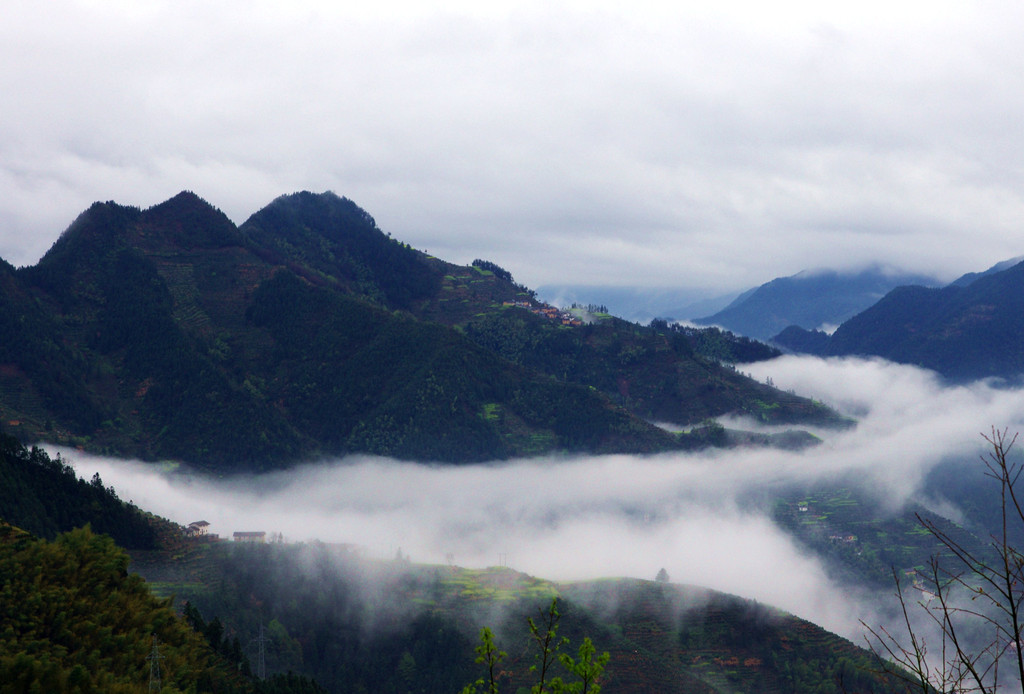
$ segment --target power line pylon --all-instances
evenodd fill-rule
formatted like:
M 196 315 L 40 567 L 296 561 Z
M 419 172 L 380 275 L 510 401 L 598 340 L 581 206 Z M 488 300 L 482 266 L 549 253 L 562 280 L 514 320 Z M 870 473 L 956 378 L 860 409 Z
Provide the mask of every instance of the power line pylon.
M 256 676 L 261 680 L 266 679 L 265 666 L 265 645 L 269 639 L 265 635 L 263 623 L 261 621 L 260 625 L 258 638 L 254 640 L 258 645 L 257 668 Z
M 161 673 L 160 665 L 159 661 L 164 658 L 159 652 L 158 637 L 153 633 L 153 642 L 151 652 L 147 659 L 150 663 L 149 692 L 155 692 L 159 694 L 162 688 Z

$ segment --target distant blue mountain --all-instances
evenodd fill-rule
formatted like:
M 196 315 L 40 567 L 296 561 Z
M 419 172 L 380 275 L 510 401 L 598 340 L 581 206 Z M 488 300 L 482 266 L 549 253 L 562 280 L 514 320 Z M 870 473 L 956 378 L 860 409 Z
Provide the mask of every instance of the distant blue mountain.
M 768 340 L 789 326 L 795 325 L 808 330 L 836 326 L 872 305 L 896 287 L 909 284 L 937 286 L 941 283 L 936 278 L 898 271 L 880 266 L 874 266 L 855 273 L 846 273 L 833 270 L 805 271 L 793 276 L 775 279 L 743 294 L 721 311 L 695 320 L 697 324 L 721 326 L 731 331 L 762 340 Z
M 991 275 L 1008 269 L 1024 261 L 1024 256 L 1018 256 L 1018 257 L 1002 261 L 982 272 L 974 272 L 965 274 L 950 283 L 950 286 L 966 286 L 972 283 L 979 278 Z
M 940 289 L 912 286 L 898 287 L 872 306 L 842 324 L 831 336 L 790 327 L 773 339 L 778 345 L 792 350 L 829 356 L 861 355 L 882 357 L 895 362 L 913 364 L 931 369 L 954 381 L 966 381 L 980 378 L 997 377 L 1016 380 L 1024 376 L 1024 262 L 1005 261 L 984 272 L 969 274 Z

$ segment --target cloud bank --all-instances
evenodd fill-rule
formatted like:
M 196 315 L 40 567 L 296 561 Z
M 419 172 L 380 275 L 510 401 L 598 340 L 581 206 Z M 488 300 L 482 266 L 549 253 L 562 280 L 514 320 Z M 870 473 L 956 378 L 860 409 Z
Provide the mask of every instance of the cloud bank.
M 83 477 L 97 472 L 126 499 L 183 524 L 205 518 L 221 536 L 240 529 L 279 532 L 292 541 L 318 540 L 361 544 L 372 556 L 391 557 L 400 549 L 415 561 L 481 566 L 503 563 L 535 575 L 563 581 L 613 575 L 651 578 L 664 567 L 674 581 L 698 584 L 776 605 L 843 634 L 856 637 L 867 607 L 850 600 L 845 588 L 834 585 L 817 559 L 808 556 L 769 519 L 766 510 L 749 501 L 758 491 L 788 484 L 807 484 L 853 472 L 893 508 L 919 494 L 922 478 L 931 467 L 951 457 L 974 458 L 984 450 L 979 434 L 994 425 L 1018 428 L 1024 423 L 1024 391 L 998 389 L 982 383 L 946 389 L 930 372 L 877 360 L 787 357 L 744 367 L 758 377 L 821 399 L 860 419 L 855 431 L 823 433 L 825 444 L 802 453 L 748 449 L 644 457 L 622 456 L 553 458 L 445 468 L 359 456 L 307 464 L 285 472 L 217 480 L 196 474 L 162 474 L 158 466 L 61 451 Z

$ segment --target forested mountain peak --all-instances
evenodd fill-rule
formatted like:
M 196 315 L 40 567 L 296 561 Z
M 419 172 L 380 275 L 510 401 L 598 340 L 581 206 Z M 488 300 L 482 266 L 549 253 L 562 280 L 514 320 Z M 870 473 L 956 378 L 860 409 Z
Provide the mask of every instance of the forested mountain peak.
M 34 269 L 44 270 L 52 267 L 66 270 L 70 266 L 87 263 L 124 240 L 127 229 L 138 220 L 141 213 L 138 208 L 120 205 L 112 201 L 94 203 L 76 218 L 44 255 Z
M 164 255 L 171 251 L 221 248 L 242 243 L 242 237 L 230 219 L 219 210 L 193 193 L 187 191 L 145 210 L 110 202 L 96 202 L 79 216 L 58 239 L 34 268 L 27 268 L 28 273 L 51 287 L 61 283 L 55 275 L 72 274 L 81 271 L 92 274 L 100 270 L 118 253 L 125 250 L 138 254 L 158 253 Z
M 370 236 L 383 235 L 372 216 L 353 201 L 329 191 L 317 194 L 308 190 L 280 196 L 250 217 L 243 225 L 258 228 L 271 226 L 283 236 L 295 239 L 301 238 L 308 232 L 315 232 L 335 241 L 343 240 L 346 236 L 361 235 Z M 303 226 L 295 227 L 289 223 L 300 220 Z
M 305 191 L 280 197 L 250 217 L 240 228 L 254 249 L 271 262 L 288 264 L 298 260 L 326 279 L 370 300 L 395 308 L 409 308 L 413 302 L 431 295 L 439 287 L 439 277 L 427 264 L 425 255 L 394 239 L 380 230 L 372 216 L 350 200 L 329 192 L 318 194 Z
M 190 191 L 183 191 L 169 200 L 145 210 L 141 216 L 139 234 L 144 235 L 155 235 L 163 242 L 187 249 L 198 248 L 219 248 L 242 244 L 242 236 L 232 221 L 220 210 Z

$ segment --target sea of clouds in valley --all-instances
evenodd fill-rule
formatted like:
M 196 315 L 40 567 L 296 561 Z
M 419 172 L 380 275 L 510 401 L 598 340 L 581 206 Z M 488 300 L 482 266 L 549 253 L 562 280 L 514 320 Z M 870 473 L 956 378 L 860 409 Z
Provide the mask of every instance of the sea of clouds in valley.
M 877 360 L 788 357 L 739 367 L 761 381 L 771 377 L 776 386 L 824 401 L 858 420 L 858 427 L 844 432 L 818 431 L 825 442 L 801 453 L 755 448 L 645 456 L 555 457 L 482 465 L 434 466 L 362 456 L 316 462 L 272 474 L 215 479 L 197 474 L 164 474 L 159 466 L 58 449 L 84 478 L 96 472 L 125 499 L 182 524 L 205 518 L 222 537 L 240 529 L 279 532 L 290 541 L 318 540 L 359 544 L 372 556 L 391 557 L 400 549 L 414 561 L 479 566 L 503 563 L 532 575 L 566 580 L 608 576 L 651 578 L 664 567 L 673 581 L 698 584 L 778 606 L 842 634 L 859 639 L 861 619 L 873 620 L 868 607 L 830 579 L 822 565 L 773 522 L 764 506 L 750 501 L 766 490 L 853 474 L 893 510 L 911 498 L 934 506 L 938 501 L 923 498 L 920 485 L 928 470 L 948 459 L 976 460 L 986 449 L 981 435 L 995 426 L 1016 431 L 1024 422 L 1024 392 L 983 383 L 948 387 L 927 371 Z

